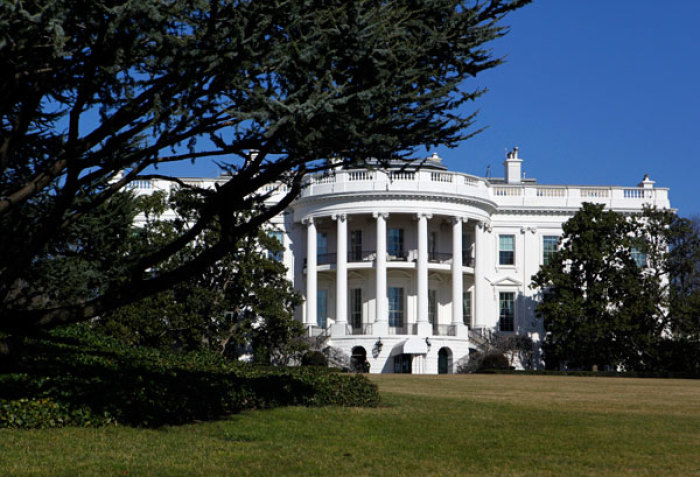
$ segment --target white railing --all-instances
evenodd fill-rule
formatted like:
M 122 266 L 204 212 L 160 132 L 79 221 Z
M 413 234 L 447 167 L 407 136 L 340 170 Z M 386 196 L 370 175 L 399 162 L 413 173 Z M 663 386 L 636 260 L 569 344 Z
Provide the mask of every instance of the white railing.
M 495 196 L 502 197 L 507 197 L 520 196 L 522 192 L 522 188 L 506 187 L 494 187 L 493 190 Z
M 374 176 L 374 171 L 359 170 L 357 171 L 348 171 L 348 179 L 351 181 L 369 181 L 374 180 L 375 174 Z
M 640 188 L 635 188 L 633 189 L 629 188 L 627 189 L 623 189 L 623 197 L 627 199 L 633 199 L 650 198 L 652 190 L 647 190 Z M 645 194 L 646 191 L 650 194 Z
M 151 189 L 153 188 L 153 184 L 151 180 L 147 179 L 140 179 L 129 182 L 125 187 L 127 189 Z
M 601 188 L 580 188 L 580 197 L 585 198 L 609 198 L 609 190 Z
M 342 193 L 360 194 L 378 191 L 387 191 L 449 194 L 490 201 L 500 206 L 539 207 L 555 206 L 579 209 L 583 202 L 590 201 L 607 204 L 610 208 L 638 208 L 645 202 L 661 207 L 670 207 L 667 188 L 660 188 L 540 185 L 530 182 L 516 184 L 490 183 L 486 180 L 475 176 L 452 172 L 423 169 L 414 171 L 400 170 L 346 170 L 340 169 L 331 174 L 311 176 L 302 192 L 303 197 Z
M 565 188 L 538 187 L 536 192 L 537 197 L 565 197 L 567 192 Z
M 416 173 L 412 171 L 390 171 L 388 174 L 389 179 L 393 181 L 414 181 L 416 177 Z
M 453 173 L 443 172 L 431 172 L 430 179 L 434 182 L 452 182 L 453 180 L 454 175 Z

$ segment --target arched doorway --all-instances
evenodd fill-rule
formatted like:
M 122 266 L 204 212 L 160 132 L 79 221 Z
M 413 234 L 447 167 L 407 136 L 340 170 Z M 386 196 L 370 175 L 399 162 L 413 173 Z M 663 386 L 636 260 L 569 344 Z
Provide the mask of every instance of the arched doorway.
M 450 370 L 452 362 L 452 354 L 449 348 L 444 347 L 439 350 L 438 355 L 438 374 L 446 374 L 450 373 Z
M 365 372 L 364 365 L 366 359 L 367 353 L 364 347 L 360 346 L 352 347 L 351 356 L 351 370 L 355 372 Z

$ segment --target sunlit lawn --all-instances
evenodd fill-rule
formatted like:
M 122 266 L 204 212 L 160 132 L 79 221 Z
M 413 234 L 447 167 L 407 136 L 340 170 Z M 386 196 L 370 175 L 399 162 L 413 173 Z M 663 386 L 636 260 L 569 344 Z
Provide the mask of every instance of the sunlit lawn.
M 27 431 L 0 431 L 0 475 L 371 475 L 700 475 L 700 381 L 609 378 L 480 375 L 433 377 L 386 375 L 371 378 L 379 385 L 384 404 L 378 409 L 292 408 L 247 412 L 224 421 L 148 430 L 121 427 Z

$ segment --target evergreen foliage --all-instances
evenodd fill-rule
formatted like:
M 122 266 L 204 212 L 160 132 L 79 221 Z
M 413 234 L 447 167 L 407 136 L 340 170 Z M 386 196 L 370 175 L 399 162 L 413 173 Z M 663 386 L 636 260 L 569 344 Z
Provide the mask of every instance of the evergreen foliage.
M 500 20 L 529 0 L 492 0 L 488 2 L 449 0 L 383 2 L 378 0 L 310 2 L 293 0 L 255 1 L 212 0 L 68 1 L 11 0 L 0 2 L 0 220 L 0 330 L 22 334 L 89 319 L 119 307 L 168 291 L 176 284 L 211 267 L 242 240 L 255 240 L 261 225 L 286 208 L 299 192 L 306 173 L 328 167 L 327 158 L 340 158 L 344 165 L 359 165 L 368 157 L 408 157 L 421 145 L 454 145 L 472 134 L 473 115 L 456 110 L 483 94 L 482 88 L 466 89 L 463 81 L 500 64 L 487 47 L 488 42 L 507 33 Z M 189 226 L 158 247 L 135 246 L 123 254 L 122 229 L 108 235 L 109 217 L 121 214 L 116 194 L 131 182 L 159 177 L 178 182 L 152 168 L 160 164 L 218 159 L 231 178 L 214 191 L 190 186 L 199 204 Z M 89 278 L 82 289 L 53 290 L 34 280 L 49 262 L 65 262 Z M 215 233 L 207 245 L 173 268 L 165 265 L 209 232 Z M 263 186 L 279 182 L 284 198 L 271 204 Z M 50 283 L 62 283 L 64 276 L 55 276 Z
M 542 290 L 542 299 L 536 311 L 543 318 L 546 337 L 543 345 L 547 367 L 553 369 L 561 367 L 592 369 L 608 367 L 614 370 L 657 372 L 669 371 L 693 374 L 697 372 L 698 358 L 689 358 L 683 365 L 673 358 L 680 346 L 689 349 L 698 347 L 697 335 L 688 342 L 687 327 L 698 329 L 692 324 L 700 309 L 684 306 L 693 301 L 681 298 L 680 283 L 687 283 L 689 270 L 697 269 L 699 261 L 687 252 L 697 240 L 697 235 L 688 234 L 687 221 L 669 211 L 646 208 L 640 216 L 627 217 L 612 211 L 606 211 L 603 205 L 586 203 L 564 226 L 559 249 L 547 265 L 543 265 L 534 277 L 532 286 Z
M 318 406 L 332 405 L 375 407 L 380 402 L 377 387 L 361 375 L 339 374 L 313 368 L 268 367 L 254 366 L 228 360 L 212 352 L 175 353 L 150 348 L 126 345 L 122 341 L 96 334 L 86 325 L 74 325 L 66 329 L 58 329 L 41 338 L 24 338 L 22 344 L 24 350 L 0 378 L 0 427 L 21 428 L 60 427 L 67 425 L 90 427 L 116 423 L 144 427 L 155 427 L 223 417 L 246 409 L 265 408 L 289 405 Z
M 257 236 L 239 240 L 223 258 L 203 271 L 177 284 L 171 289 L 107 313 L 95 320 L 94 325 L 107 334 L 117 337 L 133 345 L 192 351 L 207 349 L 236 359 L 247 352 L 255 362 L 265 364 L 287 364 L 291 359 L 298 358 L 306 348 L 301 324 L 294 320 L 293 309 L 301 301 L 287 279 L 285 266 L 272 256 L 281 249 L 281 244 L 261 230 Z M 136 209 L 143 215 L 144 221 L 133 231 L 141 237 L 134 246 L 159 247 L 188 226 L 197 202 L 189 191 L 175 191 L 167 198 L 163 193 L 138 197 Z M 182 250 L 162 266 L 167 269 L 175 268 L 208 246 L 215 233 L 210 232 L 195 244 Z M 170 214 L 167 218 L 162 217 L 165 210 Z

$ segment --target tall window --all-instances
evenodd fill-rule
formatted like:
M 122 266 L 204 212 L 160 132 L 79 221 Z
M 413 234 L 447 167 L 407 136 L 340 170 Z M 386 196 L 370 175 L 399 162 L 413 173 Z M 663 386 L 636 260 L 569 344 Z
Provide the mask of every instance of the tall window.
M 327 302 L 328 294 L 327 290 L 317 290 L 317 325 L 325 330 L 327 321 Z
M 317 256 L 325 256 L 328 252 L 328 246 L 327 233 L 323 232 L 317 232 Z
M 362 230 L 353 230 L 350 234 L 350 261 L 362 261 Z
M 471 326 L 471 320 L 472 316 L 471 309 L 471 292 L 463 292 L 463 299 L 462 303 L 463 309 L 462 308 L 463 319 L 463 323 L 468 326 Z
M 558 236 L 543 236 L 542 263 L 545 265 L 549 264 L 554 254 L 557 250 L 558 240 Z
M 514 265 L 514 243 L 515 235 L 499 235 L 499 265 Z
M 430 289 L 428 292 L 428 317 L 429 323 L 433 324 L 433 328 L 435 331 L 437 324 L 437 307 L 436 290 Z
M 396 327 L 403 327 L 404 323 L 404 289 L 399 287 L 389 287 L 388 290 L 389 322 L 389 326 Z
M 462 234 L 462 260 L 463 266 L 471 266 L 471 256 L 472 234 Z
M 350 310 L 351 326 L 354 328 L 362 328 L 362 291 L 359 287 L 351 290 L 350 297 Z
M 387 251 L 389 255 L 396 257 L 404 257 L 404 230 L 399 228 L 390 228 L 388 234 Z
M 276 239 L 281 248 L 283 245 L 283 232 L 275 230 L 270 230 L 266 232 L 269 237 Z M 268 259 L 270 259 L 278 261 L 282 261 L 283 257 L 283 249 L 273 252 L 268 250 L 267 255 Z
M 428 234 L 428 249 L 429 259 L 434 260 L 437 258 L 436 255 L 436 232 L 433 231 Z
M 637 247 L 632 245 L 630 252 L 631 257 L 639 268 L 644 268 L 647 264 L 647 258 L 646 254 Z
M 499 292 L 499 331 L 514 331 L 514 327 L 515 309 L 514 305 L 515 299 L 515 292 Z

